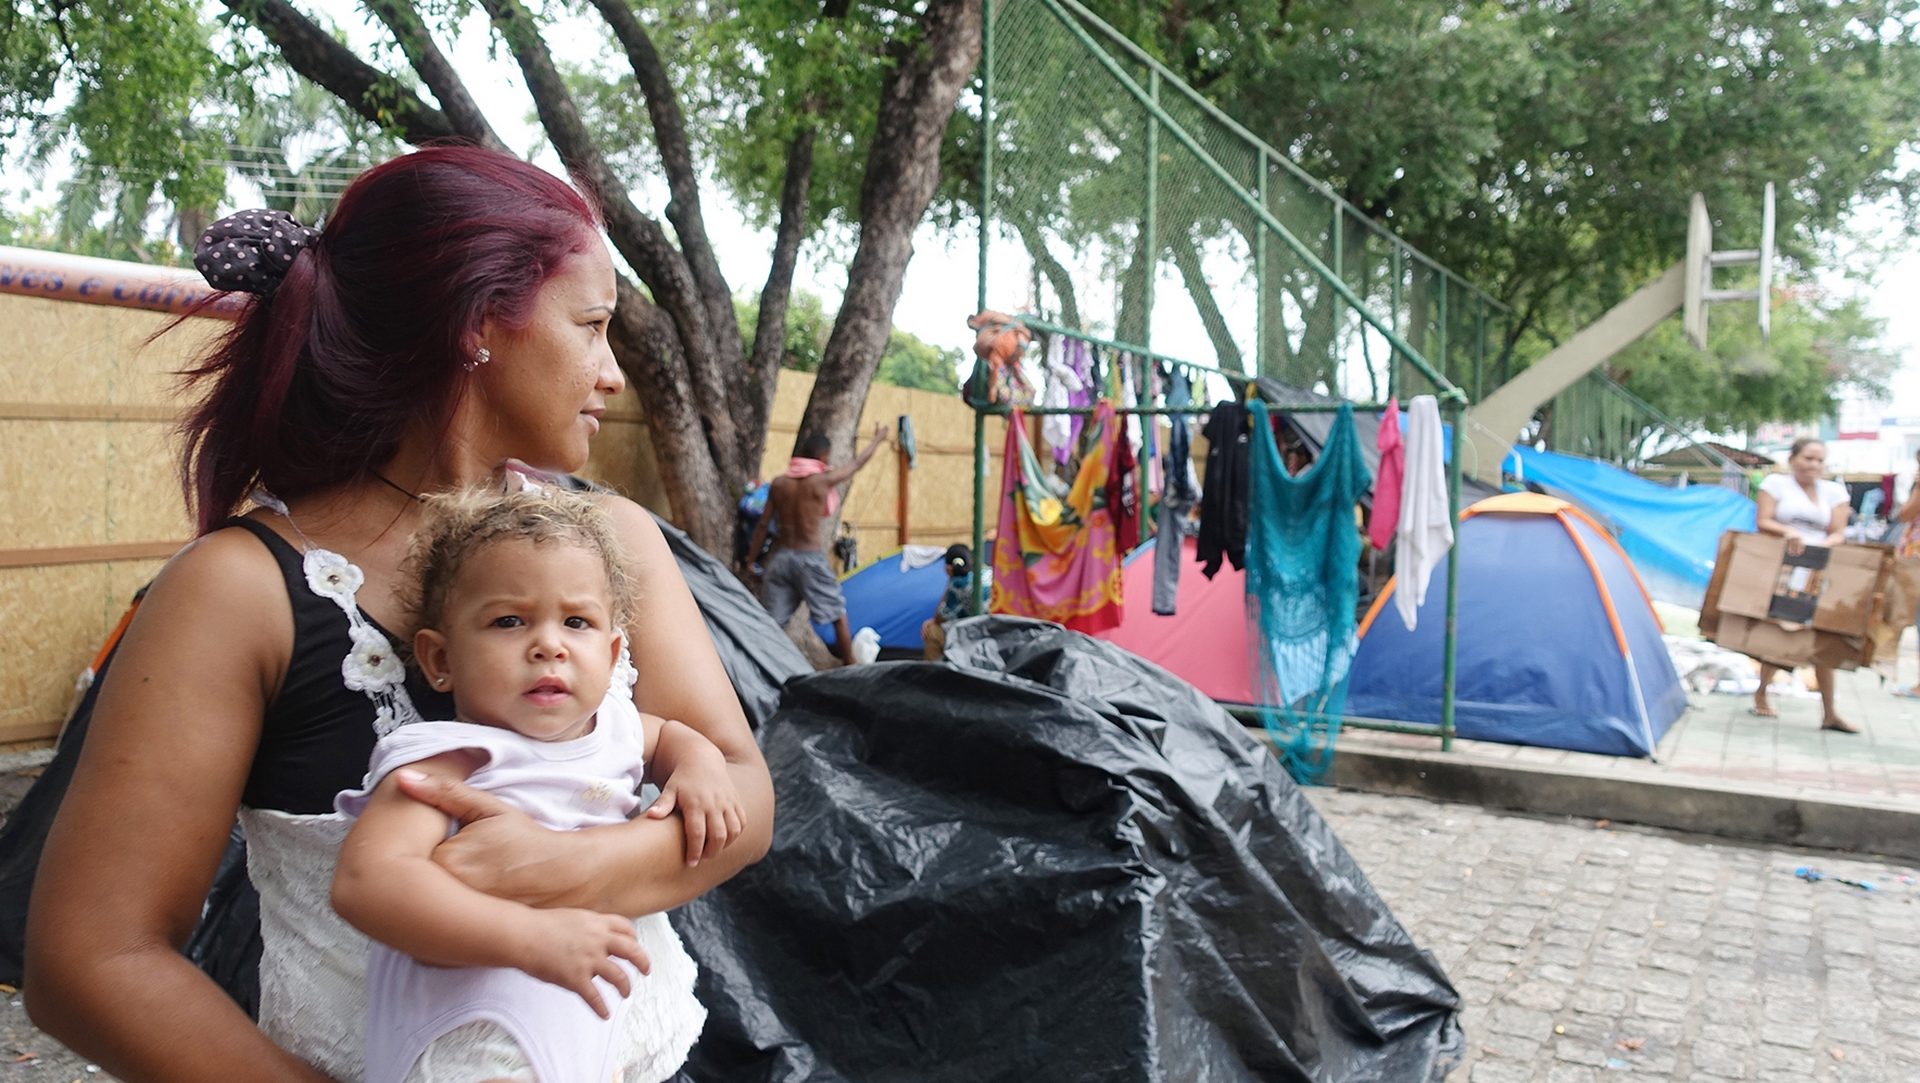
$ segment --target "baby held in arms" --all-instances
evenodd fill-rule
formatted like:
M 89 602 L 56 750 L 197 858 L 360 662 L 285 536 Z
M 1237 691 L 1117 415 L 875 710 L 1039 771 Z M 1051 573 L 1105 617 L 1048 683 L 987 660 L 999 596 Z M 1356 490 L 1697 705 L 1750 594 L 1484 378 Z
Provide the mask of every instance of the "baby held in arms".
M 634 918 L 585 910 L 538 908 L 476 892 L 436 864 L 430 855 L 454 826 L 444 813 L 400 794 L 393 775 L 404 771 L 457 780 L 495 796 L 551 830 L 571 830 L 621 823 L 636 812 L 643 780 L 662 787 L 646 816 L 683 815 L 691 861 L 716 854 L 741 832 L 742 809 L 718 748 L 691 727 L 636 711 L 621 632 L 634 601 L 610 521 L 588 496 L 542 488 L 507 494 L 471 491 L 432 499 L 409 566 L 416 585 L 413 657 L 430 685 L 452 694 L 457 719 L 405 725 L 378 741 L 363 789 L 340 794 L 338 808 L 356 819 L 340 855 L 331 895 L 338 914 L 370 937 L 365 1083 L 473 1083 L 483 1081 L 654 1083 L 675 1074 L 698 1035 L 706 1014 L 692 993 L 696 969 L 663 912 Z

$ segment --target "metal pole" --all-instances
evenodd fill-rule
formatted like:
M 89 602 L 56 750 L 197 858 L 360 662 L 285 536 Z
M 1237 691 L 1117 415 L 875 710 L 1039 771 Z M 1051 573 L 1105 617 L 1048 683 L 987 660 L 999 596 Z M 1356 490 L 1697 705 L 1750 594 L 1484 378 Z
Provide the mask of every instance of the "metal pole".
M 1390 322 L 1397 332 L 1401 329 L 1401 311 L 1403 280 L 1405 272 L 1404 259 L 1401 244 L 1397 240 L 1391 245 L 1390 254 L 1391 263 Z M 1388 390 L 1390 399 L 1398 399 L 1399 360 L 1395 352 L 1388 350 Z
M 995 34 L 994 11 L 995 0 L 980 0 L 982 7 L 983 32 L 981 66 L 982 91 L 980 216 L 979 221 L 977 297 L 976 312 L 988 309 L 988 265 L 992 211 L 993 173 L 994 38 Z
M 1149 106 L 1146 137 L 1146 200 L 1142 231 L 1142 254 L 1144 258 L 1144 277 L 1140 343 L 1151 350 L 1152 338 L 1151 334 L 1158 252 L 1157 233 L 1158 141 L 1160 125 L 1157 116 L 1160 80 L 1158 71 L 1150 70 L 1148 86 Z
M 995 28 L 994 13 L 995 0 L 980 0 L 982 7 L 982 55 L 981 59 L 982 103 L 981 143 L 981 187 L 978 249 L 977 312 L 988 309 L 988 266 L 993 183 L 993 129 Z M 974 448 L 972 546 L 975 565 L 970 612 L 977 615 L 985 611 L 985 568 L 991 566 L 990 561 L 983 564 L 985 480 L 988 464 L 985 436 L 986 414 L 976 406 L 974 421 Z
M 1340 364 L 1340 315 L 1339 298 L 1336 293 L 1330 307 L 1332 325 L 1330 329 L 1329 348 L 1334 380 L 1333 389 L 1336 396 L 1345 397 L 1343 376 Z M 1331 271 L 1344 285 L 1343 216 L 1341 205 L 1335 201 L 1329 235 L 1331 244 Z
M 1475 349 L 1473 370 L 1472 395 L 1475 401 L 1479 401 L 1482 394 L 1482 378 L 1485 355 L 1485 336 L 1486 310 L 1484 302 L 1475 301 Z
M 974 455 L 972 545 L 975 567 L 970 612 L 975 615 L 985 612 L 985 575 L 982 569 L 991 567 L 991 562 L 984 561 L 984 510 L 985 480 L 988 468 L 988 460 L 985 438 L 986 414 L 976 408 L 974 422 Z M 997 543 L 1017 544 L 1017 539 L 995 539 Z
M 1437 276 L 1439 283 L 1438 314 L 1438 330 L 1437 369 L 1450 380 L 1453 372 L 1448 351 L 1448 298 L 1447 277 L 1443 274 Z
M 1256 306 L 1256 337 L 1254 349 L 1255 365 L 1253 374 L 1262 375 L 1267 372 L 1266 361 L 1268 306 L 1267 279 L 1268 271 L 1267 230 L 1256 228 L 1254 240 L 1257 301 Z M 1268 208 L 1269 188 L 1267 150 L 1261 144 L 1256 159 L 1258 172 L 1256 188 L 1261 208 Z
M 1458 619 L 1460 502 L 1463 450 L 1467 445 L 1464 431 L 1465 405 L 1455 400 L 1447 402 L 1447 413 L 1451 416 L 1452 434 L 1448 473 L 1448 499 L 1449 521 L 1455 540 L 1454 546 L 1448 555 L 1443 655 L 1443 692 L 1441 734 L 1441 751 L 1450 751 L 1455 730 Z

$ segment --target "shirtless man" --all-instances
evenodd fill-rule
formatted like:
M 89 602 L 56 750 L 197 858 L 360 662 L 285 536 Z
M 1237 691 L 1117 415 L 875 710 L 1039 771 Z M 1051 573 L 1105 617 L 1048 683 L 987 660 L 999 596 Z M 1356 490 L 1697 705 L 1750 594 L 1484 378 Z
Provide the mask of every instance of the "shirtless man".
M 833 622 L 837 638 L 832 650 L 843 664 L 853 664 L 852 637 L 839 584 L 822 545 L 821 520 L 836 511 L 838 486 L 853 477 L 872 457 L 889 434 L 886 423 L 876 425 L 871 442 L 851 463 L 830 468 L 825 461 L 832 450 L 825 435 L 811 434 L 799 442 L 786 474 L 770 481 L 766 510 L 758 521 L 747 553 L 759 553 L 771 523 L 777 519 L 780 525 L 773 550 L 764 562 L 762 601 L 783 629 L 803 598 L 813 622 Z

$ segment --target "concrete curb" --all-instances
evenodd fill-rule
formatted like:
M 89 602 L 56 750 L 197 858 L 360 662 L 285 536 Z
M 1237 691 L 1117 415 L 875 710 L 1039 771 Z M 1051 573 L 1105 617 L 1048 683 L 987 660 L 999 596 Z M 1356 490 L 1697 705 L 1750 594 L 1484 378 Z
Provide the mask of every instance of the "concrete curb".
M 1338 748 L 1330 783 L 1341 788 L 1478 805 L 1486 808 L 1619 821 L 1784 846 L 1844 850 L 1920 863 L 1920 809 L 1872 799 L 1754 784 L 1735 785 L 1707 778 L 1660 780 L 1484 760 L 1460 753 L 1345 746 Z

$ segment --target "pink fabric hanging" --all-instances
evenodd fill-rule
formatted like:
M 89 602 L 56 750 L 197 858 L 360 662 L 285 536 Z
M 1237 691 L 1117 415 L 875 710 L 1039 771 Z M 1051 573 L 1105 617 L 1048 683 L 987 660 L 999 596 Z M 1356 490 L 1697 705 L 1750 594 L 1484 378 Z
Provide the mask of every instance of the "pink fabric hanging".
M 1381 417 L 1377 432 L 1378 464 L 1369 524 L 1369 539 L 1376 549 L 1385 550 L 1394 539 L 1400 513 L 1405 462 L 1405 446 L 1401 437 L 1397 401 L 1390 399 Z

